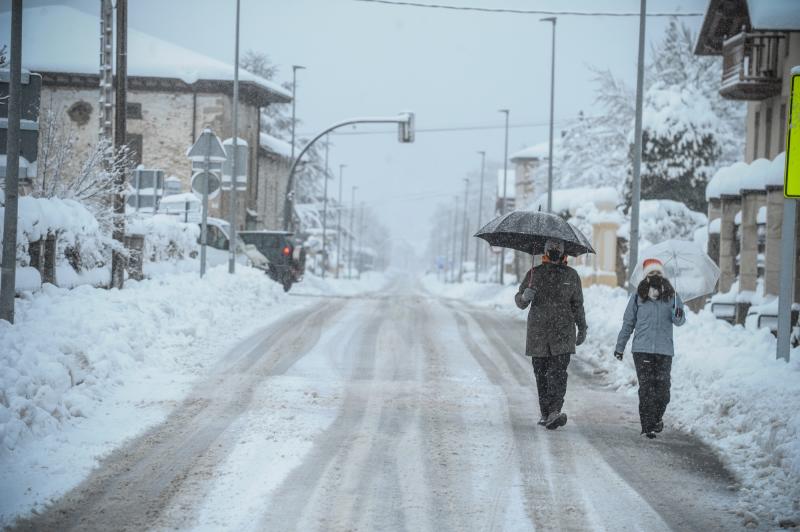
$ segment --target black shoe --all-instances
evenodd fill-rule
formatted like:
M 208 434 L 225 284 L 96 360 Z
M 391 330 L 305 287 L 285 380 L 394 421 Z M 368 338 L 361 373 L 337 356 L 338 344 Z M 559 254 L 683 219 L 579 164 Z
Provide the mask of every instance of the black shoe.
M 546 425 L 547 419 L 548 416 L 544 415 L 538 420 L 537 425 L 544 426 Z
M 545 424 L 546 428 L 550 430 L 554 430 L 559 427 L 564 426 L 567 422 L 567 414 L 558 412 L 552 412 L 548 417 Z
M 656 433 L 660 433 L 663 431 L 664 425 L 663 420 L 659 420 L 655 425 L 653 428 L 652 432 Z
M 649 431 L 647 432 L 642 432 L 641 435 L 644 436 L 649 439 L 654 439 L 657 437 L 655 432 L 653 431 Z

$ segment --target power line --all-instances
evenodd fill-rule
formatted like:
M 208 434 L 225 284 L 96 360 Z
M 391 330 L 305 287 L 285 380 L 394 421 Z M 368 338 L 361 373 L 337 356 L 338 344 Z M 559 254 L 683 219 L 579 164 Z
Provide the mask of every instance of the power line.
M 497 13 L 535 15 L 576 16 L 591 16 L 595 17 L 599 16 L 616 17 L 639 17 L 639 12 L 593 12 L 571 11 L 526 10 L 506 8 L 492 8 L 461 6 L 438 4 L 427 4 L 415 2 L 388 0 L 356 0 L 354 1 L 394 6 L 427 8 L 460 11 L 468 11 L 488 13 Z M 692 17 L 703 16 L 705 13 L 690 13 L 647 13 L 646 17 Z

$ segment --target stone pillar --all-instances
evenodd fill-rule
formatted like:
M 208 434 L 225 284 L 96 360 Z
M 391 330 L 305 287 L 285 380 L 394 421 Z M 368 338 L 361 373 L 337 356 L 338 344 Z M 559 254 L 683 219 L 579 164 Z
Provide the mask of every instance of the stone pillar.
M 757 215 L 759 208 L 766 204 L 766 192 L 762 190 L 742 190 L 741 209 L 742 214 L 741 231 L 740 262 L 740 291 L 755 291 L 758 277 L 757 261 L 758 257 L 758 238 Z
M 768 187 L 766 197 L 767 211 L 766 228 L 765 275 L 765 293 L 778 296 L 779 291 L 781 232 L 783 213 L 783 186 Z
M 740 209 L 741 205 L 741 198 L 737 195 L 726 195 L 721 198 L 720 254 L 719 263 L 720 270 L 719 291 L 723 293 L 730 291 L 732 285 L 736 279 L 736 227 L 734 221 L 736 215 Z
M 619 228 L 619 223 L 612 221 L 603 221 L 592 225 L 593 229 L 592 244 L 596 252 L 596 256 L 594 262 L 594 275 L 596 283 L 614 287 L 618 286 L 617 269 L 617 231 Z
M 719 231 L 716 230 L 712 231 L 712 226 L 720 223 L 719 222 L 713 223 L 715 220 L 719 220 L 721 217 L 721 201 L 718 197 L 709 199 L 708 214 L 708 236 L 707 253 L 715 263 L 719 266 L 720 252 L 719 248 L 720 244 L 720 236 Z

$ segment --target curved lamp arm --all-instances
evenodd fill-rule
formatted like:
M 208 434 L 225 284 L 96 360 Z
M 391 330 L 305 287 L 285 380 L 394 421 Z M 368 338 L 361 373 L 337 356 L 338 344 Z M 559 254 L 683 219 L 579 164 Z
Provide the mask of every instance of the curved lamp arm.
M 298 165 L 304 155 L 314 143 L 331 131 L 347 125 L 371 123 L 396 123 L 400 125 L 399 134 L 399 141 L 405 143 L 413 142 L 414 138 L 414 112 L 404 112 L 395 116 L 377 117 L 360 117 L 348 119 L 334 124 L 330 126 L 318 134 L 309 142 L 303 148 L 292 163 L 288 177 L 284 208 L 284 230 L 288 230 L 291 227 L 293 218 L 292 213 L 294 201 L 293 186 L 295 173 Z

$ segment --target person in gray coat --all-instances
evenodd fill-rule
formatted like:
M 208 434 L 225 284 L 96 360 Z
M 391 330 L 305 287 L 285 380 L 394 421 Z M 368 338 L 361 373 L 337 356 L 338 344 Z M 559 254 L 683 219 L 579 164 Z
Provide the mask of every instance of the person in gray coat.
M 530 306 L 527 322 L 526 355 L 531 357 L 537 388 L 541 418 L 538 423 L 552 430 L 567 423 L 567 415 L 562 410 L 567 384 L 567 370 L 571 355 L 575 353 L 576 347 L 585 341 L 587 328 L 584 311 L 581 280 L 577 272 L 566 264 L 563 241 L 549 239 L 546 243 L 544 263 L 530 270 L 524 278 L 514 299 L 520 310 Z
M 625 347 L 632 333 L 634 335 L 632 349 L 639 386 L 639 411 L 642 434 L 651 439 L 663 430 L 663 416 L 670 400 L 671 372 L 672 359 L 674 355 L 673 338 L 673 326 L 682 326 L 686 319 L 683 304 L 680 298 L 664 275 L 663 264 L 657 259 L 646 259 L 643 263 L 644 278 L 640 283 L 635 294 L 631 296 L 624 315 L 622 328 L 618 336 L 614 354 L 618 360 L 622 360 Z

